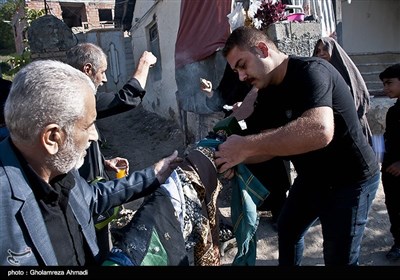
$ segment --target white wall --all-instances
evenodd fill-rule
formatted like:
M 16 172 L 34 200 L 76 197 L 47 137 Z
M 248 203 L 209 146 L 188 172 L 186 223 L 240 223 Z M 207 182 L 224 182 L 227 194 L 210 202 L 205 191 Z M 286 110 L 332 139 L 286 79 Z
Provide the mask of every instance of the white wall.
M 175 78 L 175 45 L 179 22 L 181 1 L 159 1 L 137 0 L 132 25 L 132 42 L 135 61 L 137 61 L 144 50 L 150 50 L 148 28 L 152 23 L 155 14 L 158 28 L 161 55 L 162 75 L 162 79 L 158 81 L 154 81 L 150 68 L 149 78 L 146 87 L 146 94 L 142 104 L 146 110 L 154 112 L 165 118 L 179 121 L 177 101 L 175 93 L 177 89 Z M 135 22 L 138 18 L 140 22 L 135 28 Z M 149 9 L 152 9 L 149 13 Z
M 347 1 L 342 1 L 343 42 L 343 48 L 350 54 L 370 53 L 375 52 L 379 53 L 390 52 L 400 52 L 400 1 L 396 0 L 352 0 L 350 5 Z

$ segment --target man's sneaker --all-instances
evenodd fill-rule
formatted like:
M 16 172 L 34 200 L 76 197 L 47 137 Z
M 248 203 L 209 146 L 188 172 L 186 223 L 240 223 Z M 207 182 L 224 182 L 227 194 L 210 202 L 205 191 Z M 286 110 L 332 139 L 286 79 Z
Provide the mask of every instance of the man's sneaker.
M 232 248 L 237 246 L 236 244 L 236 240 L 233 231 L 233 227 L 224 223 L 220 222 L 219 225 L 220 228 L 219 233 L 219 245 L 220 255 L 222 258 L 225 254 L 225 252 Z
M 233 227 L 230 225 L 225 224 L 220 222 L 219 227 L 219 241 L 221 242 L 225 242 L 234 238 Z
M 386 258 L 391 261 L 396 261 L 400 259 L 400 247 L 394 245 L 386 255 Z

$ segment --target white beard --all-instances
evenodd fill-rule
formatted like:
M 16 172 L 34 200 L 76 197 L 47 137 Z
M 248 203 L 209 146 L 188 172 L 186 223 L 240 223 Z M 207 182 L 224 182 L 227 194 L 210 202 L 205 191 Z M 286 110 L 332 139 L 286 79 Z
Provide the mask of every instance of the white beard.
M 82 166 L 84 162 L 84 158 L 86 154 L 86 149 L 81 152 L 79 150 L 71 138 L 67 138 L 67 140 L 65 144 L 56 154 L 51 156 L 46 159 L 47 164 L 60 173 L 64 174 L 68 172 L 74 168 L 78 169 Z

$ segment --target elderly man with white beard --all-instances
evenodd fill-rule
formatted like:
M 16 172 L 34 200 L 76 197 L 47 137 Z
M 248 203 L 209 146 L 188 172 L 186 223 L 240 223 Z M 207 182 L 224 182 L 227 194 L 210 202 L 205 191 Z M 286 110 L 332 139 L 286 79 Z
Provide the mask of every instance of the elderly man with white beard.
M 0 200 L 1 226 L 0 265 L 13 266 L 41 266 L 48 265 L 79 266 L 96 264 L 99 251 L 96 239 L 93 217 L 111 208 L 147 195 L 157 190 L 181 160 L 176 152 L 153 165 L 140 171 L 132 172 L 125 178 L 96 184 L 92 187 L 88 187 L 87 183 L 76 170 L 82 165 L 88 147 L 93 141 L 97 141 L 98 135 L 94 125 L 96 118 L 95 95 L 95 86 L 85 74 L 64 63 L 50 60 L 43 60 L 30 63 L 18 72 L 13 81 L 13 85 L 5 105 L 5 120 L 10 133 L 9 137 L 0 142 L 0 181 L 1 191 Z

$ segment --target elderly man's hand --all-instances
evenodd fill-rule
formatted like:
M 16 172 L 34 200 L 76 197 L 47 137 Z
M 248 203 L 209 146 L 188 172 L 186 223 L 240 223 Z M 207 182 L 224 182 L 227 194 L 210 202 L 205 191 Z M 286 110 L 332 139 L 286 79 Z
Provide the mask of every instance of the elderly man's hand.
M 171 174 L 172 172 L 183 160 L 182 158 L 178 157 L 178 152 L 175 150 L 171 155 L 158 161 L 154 166 L 154 170 L 157 178 L 160 184 L 163 184 L 166 180 Z
M 129 174 L 129 162 L 126 158 L 116 157 L 116 158 L 105 160 L 104 163 L 106 170 L 111 171 L 117 172 L 121 169 L 125 169 L 126 174 Z
M 146 63 L 151 67 L 154 66 L 155 63 L 156 65 L 157 59 L 152 52 L 146 51 L 144 51 L 141 57 L 141 60 Z

